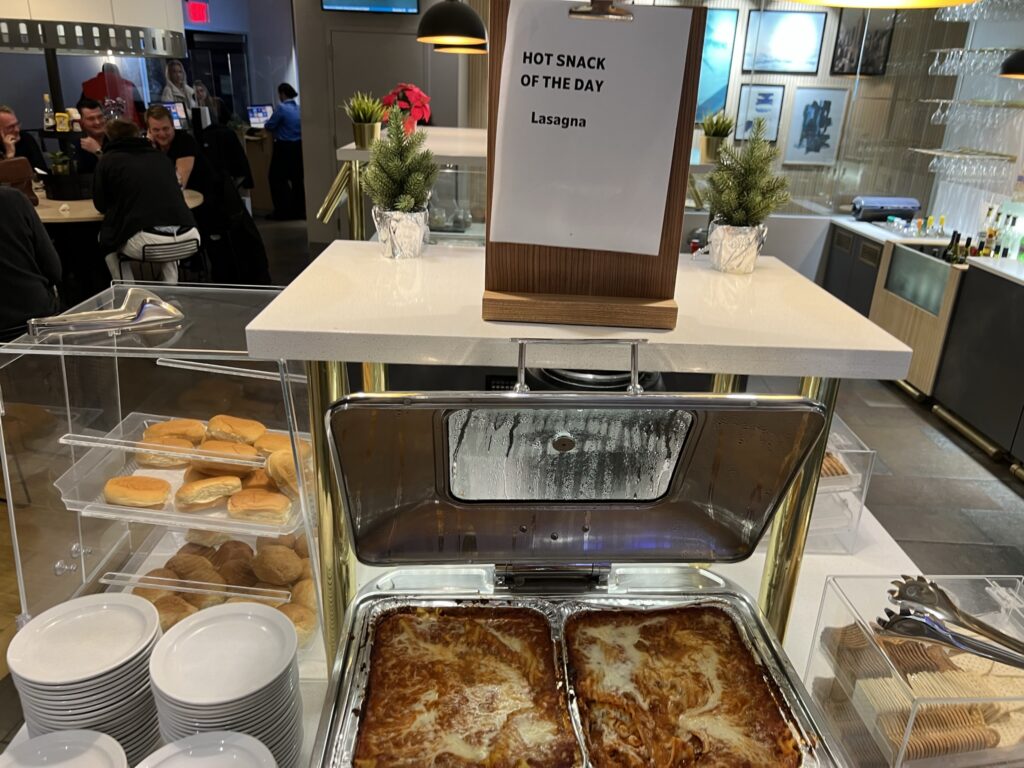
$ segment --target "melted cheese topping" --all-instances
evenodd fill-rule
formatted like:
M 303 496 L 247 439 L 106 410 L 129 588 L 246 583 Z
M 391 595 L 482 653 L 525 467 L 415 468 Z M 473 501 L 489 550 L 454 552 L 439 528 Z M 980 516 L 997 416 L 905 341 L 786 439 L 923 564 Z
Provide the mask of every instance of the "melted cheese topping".
M 359 768 L 401 768 L 414 766 L 504 768 L 566 768 L 579 766 L 578 751 L 556 675 L 550 629 L 544 616 L 522 609 L 453 608 L 449 609 L 404 609 L 387 615 L 377 623 L 372 650 L 369 688 L 363 710 L 353 764 Z
M 703 768 L 793 768 L 802 762 L 799 748 L 774 699 L 765 678 L 740 637 L 734 622 L 723 612 L 713 608 L 695 607 L 658 611 L 588 612 L 571 617 L 566 626 L 566 641 L 591 761 L 595 768 L 680 768 L 692 766 Z

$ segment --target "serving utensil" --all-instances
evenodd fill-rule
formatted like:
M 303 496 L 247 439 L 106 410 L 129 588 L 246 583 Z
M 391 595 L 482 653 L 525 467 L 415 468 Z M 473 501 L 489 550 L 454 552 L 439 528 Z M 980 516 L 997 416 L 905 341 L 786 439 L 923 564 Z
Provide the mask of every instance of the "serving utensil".
M 996 662 L 1024 669 L 1024 656 L 984 641 L 951 630 L 941 622 L 929 616 L 912 613 L 908 608 L 897 612 L 885 608 L 886 618 L 879 617 L 875 620 L 885 635 L 933 642 L 957 650 L 971 653 Z

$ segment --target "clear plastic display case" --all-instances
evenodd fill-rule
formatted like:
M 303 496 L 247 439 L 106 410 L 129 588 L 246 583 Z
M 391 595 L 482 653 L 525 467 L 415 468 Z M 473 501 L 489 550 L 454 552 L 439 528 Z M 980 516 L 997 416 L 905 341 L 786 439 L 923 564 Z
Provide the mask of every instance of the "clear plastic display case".
M 93 591 L 149 589 L 143 595 L 175 595 L 198 609 L 233 599 L 257 600 L 273 606 L 291 601 L 294 584 L 311 578 L 317 600 L 304 599 L 321 626 L 320 573 L 310 475 L 309 422 L 305 374 L 296 364 L 248 358 L 244 327 L 279 293 L 276 289 L 116 284 L 65 314 L 36 323 L 30 334 L 0 348 L 0 437 L 3 447 L 3 496 L 9 516 L 22 609 L 19 625 L 59 602 Z M 300 558 L 302 573 L 292 583 L 261 582 L 250 569 L 228 576 L 214 550 L 228 540 L 242 541 L 255 552 L 268 543 L 286 544 Z M 157 441 L 147 429 L 172 419 L 197 419 L 206 431 L 217 414 L 256 421 L 267 430 L 255 445 L 208 441 L 224 432 L 174 441 Z M 206 505 L 184 506 L 175 493 L 186 482 L 218 475 L 238 477 L 238 485 L 274 492 L 270 513 L 263 497 L 250 507 L 222 497 Z M 170 490 L 156 506 L 134 506 L 135 499 L 111 498 L 105 487 L 111 477 L 146 476 L 166 481 Z M 302 677 L 323 684 L 326 678 L 326 656 L 321 631 L 299 652 Z M 210 559 L 215 569 L 196 576 L 175 572 L 146 577 L 187 546 L 186 551 Z
M 897 766 L 937 766 L 957 768 L 961 766 L 1024 765 L 1024 670 L 938 644 L 882 633 L 875 622 L 890 605 L 887 596 L 893 576 L 846 576 L 827 579 L 805 680 L 840 745 L 846 764 L 859 768 L 891 768 Z M 934 578 L 960 609 L 1018 640 L 1024 639 L 1024 578 L 967 576 Z
M 876 455 L 849 427 L 840 417 L 834 415 L 828 440 L 825 465 L 819 482 L 806 552 L 846 554 L 855 552 L 860 523 L 874 467 Z

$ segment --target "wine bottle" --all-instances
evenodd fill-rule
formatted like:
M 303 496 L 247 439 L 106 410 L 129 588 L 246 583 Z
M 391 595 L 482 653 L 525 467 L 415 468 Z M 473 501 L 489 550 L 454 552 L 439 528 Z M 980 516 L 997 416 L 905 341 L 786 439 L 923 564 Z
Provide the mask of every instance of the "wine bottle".
M 948 263 L 953 263 L 960 238 L 960 233 L 954 230 L 950 241 L 944 250 L 941 255 L 942 260 Z
M 56 122 L 55 113 L 48 93 L 44 93 L 43 96 L 44 105 L 43 110 L 43 126 L 44 130 L 53 131 L 56 127 Z

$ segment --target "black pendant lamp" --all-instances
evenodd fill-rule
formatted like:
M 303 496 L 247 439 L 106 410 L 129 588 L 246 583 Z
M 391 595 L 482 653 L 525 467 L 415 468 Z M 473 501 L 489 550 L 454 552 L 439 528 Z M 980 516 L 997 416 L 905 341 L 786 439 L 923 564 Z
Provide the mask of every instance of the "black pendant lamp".
M 999 75 L 1002 77 L 1013 79 L 1024 79 L 1024 50 L 1019 50 L 1008 57 L 1001 66 Z
M 434 45 L 434 51 L 438 53 L 465 54 L 476 55 L 488 54 L 487 43 L 472 45 Z
M 442 0 L 429 8 L 423 15 L 418 25 L 417 38 L 419 42 L 444 46 L 473 46 L 486 43 L 487 37 L 485 25 L 477 13 L 469 6 L 457 0 Z

